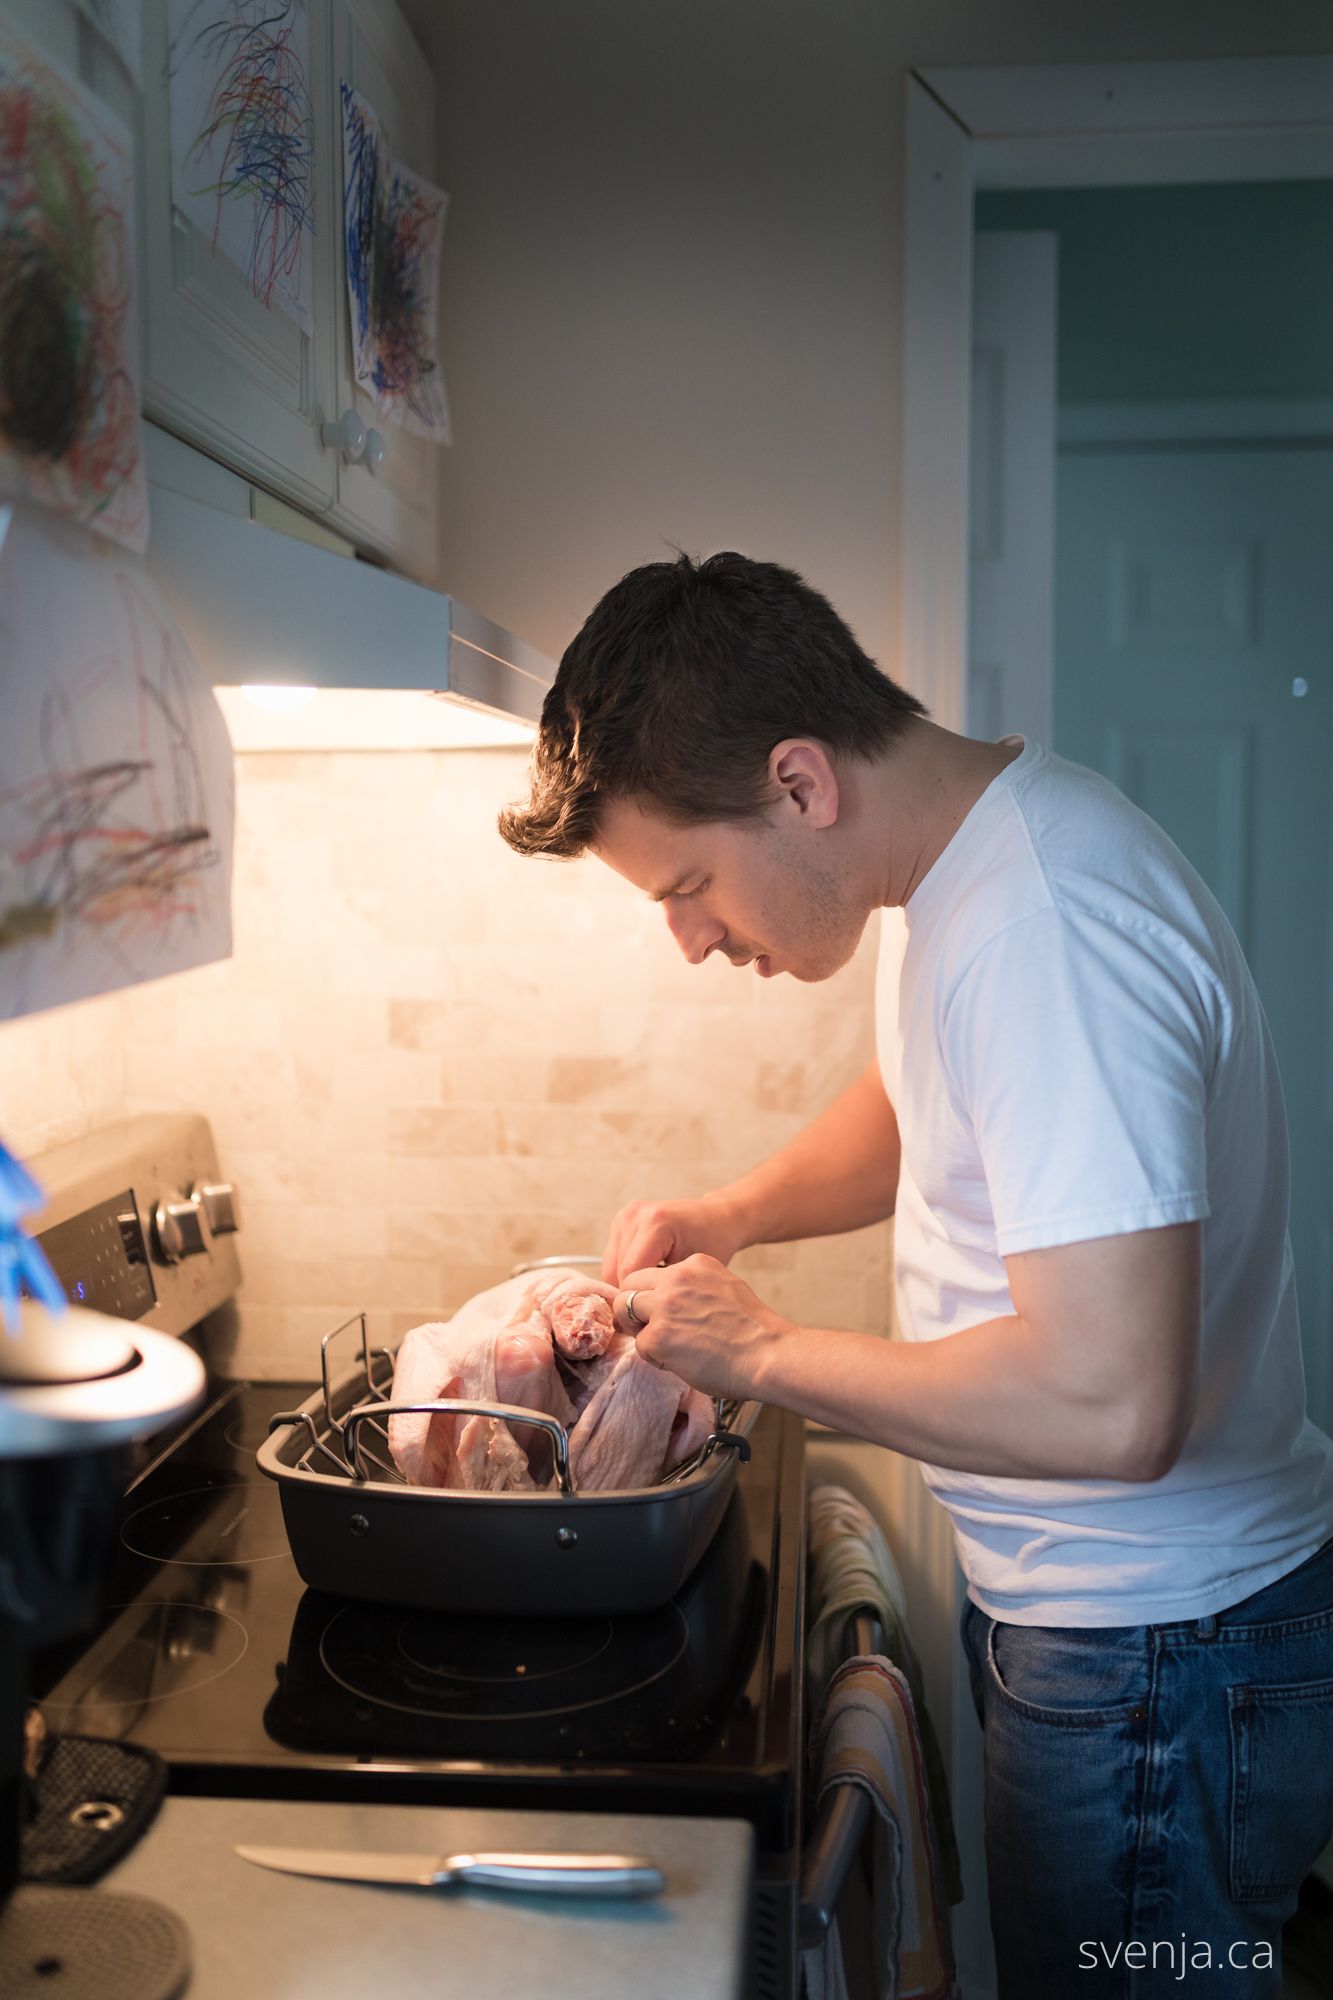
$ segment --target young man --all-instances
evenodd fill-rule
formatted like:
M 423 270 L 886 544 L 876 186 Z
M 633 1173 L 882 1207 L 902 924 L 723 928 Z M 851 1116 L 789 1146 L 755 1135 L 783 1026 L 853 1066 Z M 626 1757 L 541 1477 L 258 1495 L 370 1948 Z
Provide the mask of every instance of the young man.
M 1162 831 L 1101 778 L 1018 738 L 981 744 L 940 729 L 864 655 L 829 604 L 788 570 L 731 554 L 636 569 L 604 597 L 566 652 L 542 713 L 529 802 L 501 815 L 503 836 L 521 853 L 594 854 L 655 900 L 691 964 L 718 950 L 764 977 L 828 978 L 849 960 L 872 913 L 884 910 L 876 1000 L 877 1060 L 810 1128 L 740 1181 L 687 1202 L 633 1202 L 613 1220 L 604 1269 L 643 1353 L 709 1393 L 758 1397 L 912 1455 L 952 1518 L 969 1594 L 963 1630 L 986 1747 L 988 1868 L 1002 2000 L 1161 1987 L 1208 1963 L 1211 1996 L 1279 1994 L 1281 1926 L 1333 1823 L 1333 1445 L 1306 1420 L 1288 1224 L 1287 1139 L 1274 1053 L 1252 978 L 1216 899 Z M 726 1267 L 742 1246 L 850 1230 L 893 1215 L 899 1341 L 790 1324 Z

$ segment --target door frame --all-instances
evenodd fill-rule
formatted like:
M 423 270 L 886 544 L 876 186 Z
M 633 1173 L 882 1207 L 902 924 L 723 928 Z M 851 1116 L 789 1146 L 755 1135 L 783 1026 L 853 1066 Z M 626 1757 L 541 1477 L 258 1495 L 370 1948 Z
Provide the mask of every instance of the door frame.
M 1333 55 L 1301 57 L 908 70 L 906 77 L 898 550 L 899 596 L 895 677 L 919 695 L 943 727 L 965 729 L 968 619 L 968 503 L 974 193 L 978 189 L 1333 177 Z

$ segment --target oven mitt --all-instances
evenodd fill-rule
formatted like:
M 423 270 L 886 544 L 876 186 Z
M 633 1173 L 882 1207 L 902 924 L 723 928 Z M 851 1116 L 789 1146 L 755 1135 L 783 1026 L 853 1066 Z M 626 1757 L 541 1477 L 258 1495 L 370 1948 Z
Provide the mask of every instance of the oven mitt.
M 22 1830 L 20 1876 L 27 1882 L 67 1886 L 88 1884 L 98 1879 L 136 1843 L 154 1818 L 166 1787 L 167 1766 L 155 1753 L 138 1746 L 78 1735 L 56 1735 L 47 1740 L 30 1794 L 35 1803 Z

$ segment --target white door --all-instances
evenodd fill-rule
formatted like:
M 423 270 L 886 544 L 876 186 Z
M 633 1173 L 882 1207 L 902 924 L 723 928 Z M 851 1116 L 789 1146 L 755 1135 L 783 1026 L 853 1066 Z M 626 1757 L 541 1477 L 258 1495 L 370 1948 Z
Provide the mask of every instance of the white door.
M 1103 771 L 1165 828 L 1207 880 L 1236 929 L 1269 1017 L 1281 1069 L 1291 1137 L 1292 1230 L 1311 1416 L 1333 1428 L 1333 676 L 1333 600 L 1327 586 L 1333 535 L 1333 447 L 1259 440 L 1247 447 L 1116 446 L 1062 451 L 1059 462 L 1054 744 L 1062 754 Z

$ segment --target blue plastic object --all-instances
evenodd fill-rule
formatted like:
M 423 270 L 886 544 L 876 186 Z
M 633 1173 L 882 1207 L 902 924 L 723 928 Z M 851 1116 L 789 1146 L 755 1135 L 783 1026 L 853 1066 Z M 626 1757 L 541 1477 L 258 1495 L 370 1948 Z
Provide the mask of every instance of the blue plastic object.
M 66 1295 L 39 1245 L 22 1229 L 20 1217 L 41 1208 L 44 1198 L 40 1187 L 26 1169 L 0 1142 L 0 1319 L 11 1333 L 18 1332 L 21 1286 L 53 1311 L 64 1312 L 68 1303 Z

